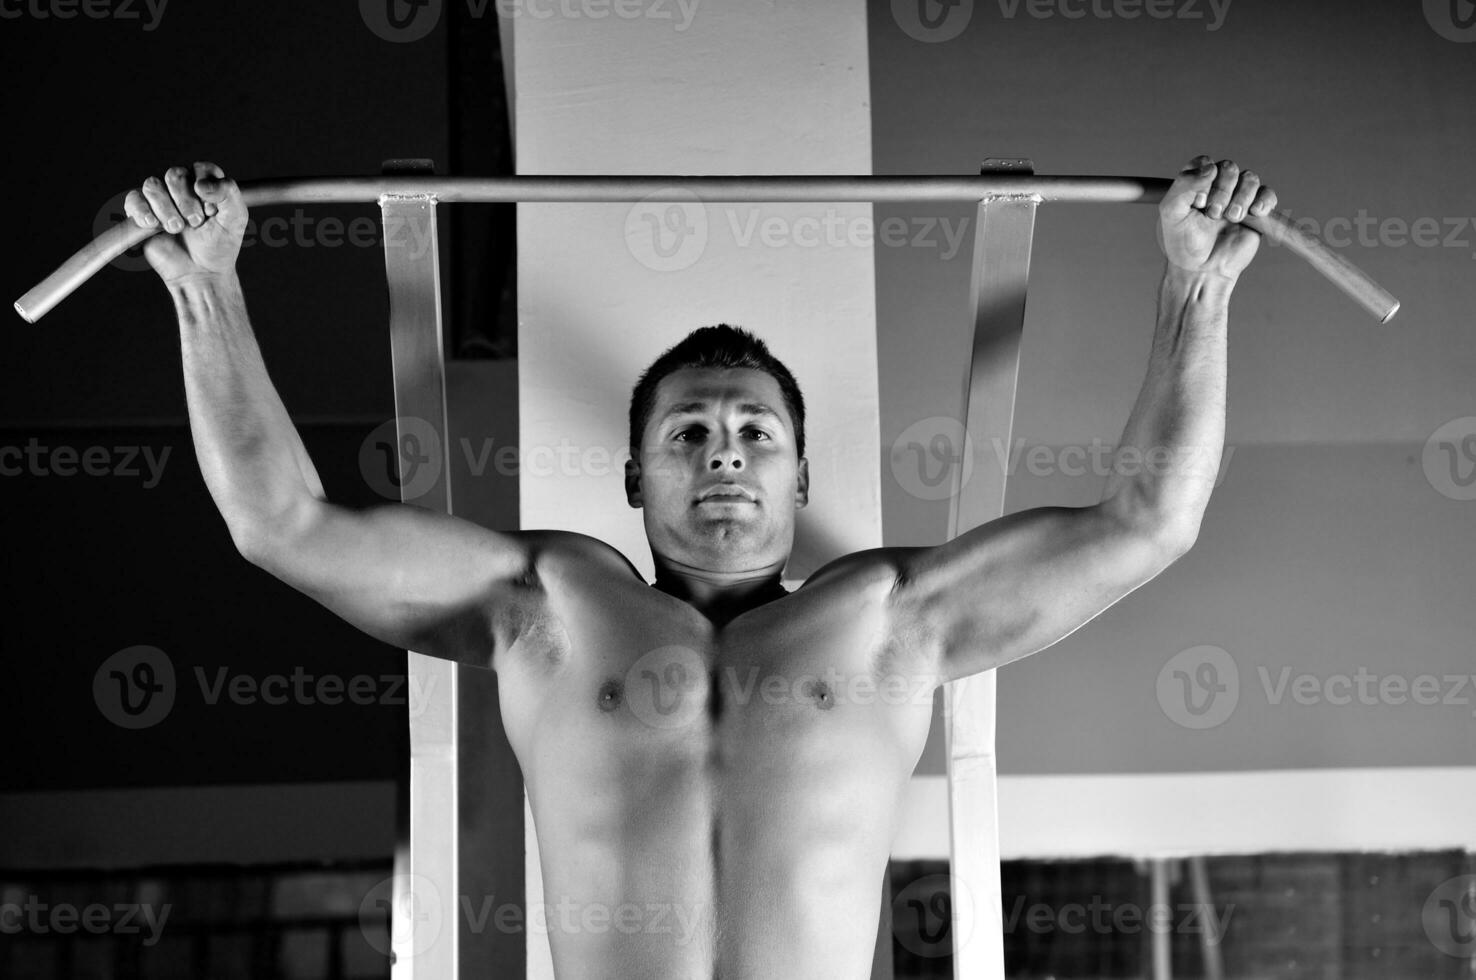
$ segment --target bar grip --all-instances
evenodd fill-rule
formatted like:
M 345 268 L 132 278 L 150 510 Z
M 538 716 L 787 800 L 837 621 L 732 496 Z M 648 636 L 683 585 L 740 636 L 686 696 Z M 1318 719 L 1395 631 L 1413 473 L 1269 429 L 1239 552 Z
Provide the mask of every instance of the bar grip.
M 1400 301 L 1351 262 L 1325 244 L 1321 239 L 1294 224 L 1283 212 L 1273 210 L 1271 214 L 1264 216 L 1247 215 L 1241 222 L 1259 233 L 1271 243 L 1284 246 L 1304 259 L 1342 291 L 1384 323 L 1388 323 L 1400 309 Z
M 994 175 L 966 178 L 936 176 L 804 177 L 745 177 L 679 176 L 592 177 L 540 175 L 505 178 L 389 177 L 369 178 L 299 178 L 241 183 L 243 201 L 248 208 L 285 203 L 373 202 L 384 193 L 429 194 L 447 203 L 514 201 L 563 202 L 635 202 L 645 200 L 690 200 L 692 196 L 710 203 L 742 201 L 847 201 L 902 202 L 979 200 L 990 196 L 1028 194 L 1046 201 L 1117 203 L 1157 203 L 1170 182 L 1154 178 Z M 1401 303 L 1353 264 L 1277 210 L 1266 216 L 1247 216 L 1242 223 L 1302 257 L 1352 299 L 1386 324 L 1398 311 Z M 18 314 L 33 324 L 109 262 L 163 229 L 140 228 L 129 219 L 105 231 L 13 304 Z
M 141 228 L 130 219 L 112 226 L 69 258 L 55 271 L 49 275 L 14 303 L 15 311 L 29 323 L 34 323 L 109 263 L 129 249 L 158 233 L 159 229 Z

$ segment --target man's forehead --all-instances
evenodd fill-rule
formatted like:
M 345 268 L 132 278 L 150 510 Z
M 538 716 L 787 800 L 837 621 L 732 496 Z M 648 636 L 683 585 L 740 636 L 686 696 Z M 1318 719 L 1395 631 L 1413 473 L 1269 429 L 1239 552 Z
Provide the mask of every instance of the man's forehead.
M 782 418 L 782 393 L 776 380 L 766 372 L 749 368 L 709 369 L 684 368 L 664 377 L 658 387 L 658 395 L 653 417 L 660 420 L 678 409 L 685 411 L 722 408 L 726 410 L 770 411 Z

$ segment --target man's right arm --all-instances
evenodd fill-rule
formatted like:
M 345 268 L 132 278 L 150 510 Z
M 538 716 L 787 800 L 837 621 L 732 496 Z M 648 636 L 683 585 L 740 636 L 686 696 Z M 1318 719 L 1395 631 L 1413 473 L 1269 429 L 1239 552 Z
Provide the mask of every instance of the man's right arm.
M 152 216 L 177 233 L 150 238 L 144 250 L 169 289 L 178 315 L 191 434 L 204 479 L 241 555 L 372 636 L 404 649 L 482 666 L 492 665 L 494 607 L 525 594 L 534 558 L 530 535 L 490 531 L 467 521 L 398 503 L 357 511 L 327 502 L 319 477 L 268 374 L 252 331 L 234 264 L 246 213 L 233 182 L 209 179 L 210 164 L 197 164 L 193 195 L 180 167 L 129 196 L 128 211 L 142 225 Z

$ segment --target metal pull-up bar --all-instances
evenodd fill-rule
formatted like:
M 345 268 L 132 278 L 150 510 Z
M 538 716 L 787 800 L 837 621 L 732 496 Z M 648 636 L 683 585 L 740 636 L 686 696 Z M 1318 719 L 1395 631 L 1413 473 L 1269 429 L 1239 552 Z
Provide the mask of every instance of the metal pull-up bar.
M 737 203 L 867 202 L 879 203 L 970 202 L 1016 198 L 1045 202 L 1158 204 L 1172 183 L 1169 179 L 1101 176 L 1041 176 L 1025 174 L 989 174 L 981 176 L 580 176 L 561 175 L 496 177 L 382 176 L 323 178 L 289 178 L 241 182 L 240 186 L 246 207 L 302 204 L 377 203 L 385 196 L 423 196 L 441 203 L 630 203 L 638 202 Z M 1384 323 L 1399 310 L 1399 301 L 1354 265 L 1280 211 L 1264 216 L 1247 216 L 1241 223 L 1301 256 L 1339 288 Z M 34 323 L 112 260 L 160 231 L 125 220 L 98 236 L 13 305 L 22 318 Z

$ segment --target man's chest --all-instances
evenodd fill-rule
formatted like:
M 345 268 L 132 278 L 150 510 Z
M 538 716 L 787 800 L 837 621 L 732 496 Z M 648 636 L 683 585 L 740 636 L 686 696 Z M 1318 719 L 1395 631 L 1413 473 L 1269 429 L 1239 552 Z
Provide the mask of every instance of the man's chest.
M 886 601 L 888 584 L 879 577 L 817 583 L 749 612 L 718 629 L 686 605 L 648 588 L 593 582 L 582 588 L 550 589 L 538 604 L 525 610 L 499 669 L 503 719 L 518 756 L 531 760 L 558 746 L 557 754 L 576 753 L 613 766 L 667 764 L 719 772 L 746 766 L 780 765 L 786 757 L 823 755 L 832 750 L 893 745 L 904 754 L 921 747 L 931 716 L 932 680 L 901 668 L 913 660 L 896 655 L 916 640 L 894 622 Z

